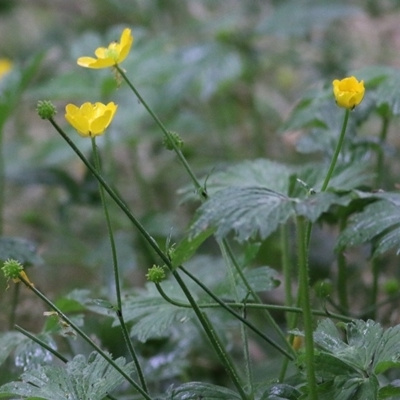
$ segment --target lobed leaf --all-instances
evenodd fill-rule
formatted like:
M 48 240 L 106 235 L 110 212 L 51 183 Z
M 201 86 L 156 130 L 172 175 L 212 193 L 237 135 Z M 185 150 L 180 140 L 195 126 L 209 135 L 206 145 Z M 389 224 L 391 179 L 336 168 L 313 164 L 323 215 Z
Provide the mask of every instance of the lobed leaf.
M 374 256 L 380 255 L 389 250 L 394 248 L 399 251 L 400 247 L 400 205 L 387 201 L 377 201 L 365 207 L 363 211 L 350 218 L 348 225 L 344 231 L 339 236 L 337 244 L 338 249 L 360 245 L 371 240 L 376 239 L 374 246 Z M 398 197 L 393 197 L 396 202 Z
M 214 400 L 238 400 L 242 398 L 239 395 L 231 390 L 223 387 L 207 383 L 197 382 L 190 382 L 182 385 L 175 389 L 171 388 L 168 392 L 169 396 L 164 399 L 167 400 L 197 400 L 201 399 Z
M 94 352 L 89 355 L 87 361 L 83 355 L 78 355 L 64 367 L 50 366 L 39 367 L 22 374 L 21 381 L 13 382 L 8 383 L 0 387 L 0 397 L 14 396 L 18 396 L 22 398 L 37 398 L 49 400 L 101 400 L 110 392 L 123 382 L 124 378 L 100 355 Z M 128 374 L 133 373 L 133 368 L 132 364 L 127 364 L 123 358 L 119 358 L 114 362 Z

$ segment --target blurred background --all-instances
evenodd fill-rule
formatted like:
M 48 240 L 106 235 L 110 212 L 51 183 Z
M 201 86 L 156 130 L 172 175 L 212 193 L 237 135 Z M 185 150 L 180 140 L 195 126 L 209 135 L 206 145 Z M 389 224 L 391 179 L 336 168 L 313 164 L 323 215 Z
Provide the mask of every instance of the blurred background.
M 279 0 L 226 1 L 204 0 L 0 0 L 0 58 L 12 61 L 11 71 L 0 78 L 1 96 L 0 123 L 5 174 L 3 236 L 23 238 L 37 246 L 40 259 L 28 272 L 35 284 L 53 299 L 66 294 L 75 289 L 112 287 L 111 263 L 105 224 L 95 181 L 51 125 L 36 115 L 37 100 L 51 100 L 58 108 L 56 120 L 86 154 L 90 154 L 90 140 L 80 138 L 64 120 L 64 108 L 67 103 L 81 104 L 87 101 L 116 102 L 120 107 L 107 133 L 97 141 L 102 153 L 103 171 L 135 214 L 164 249 L 169 236 L 174 243 L 182 236 L 198 203 L 183 203 L 179 190 L 191 184 L 175 155 L 162 147 L 162 134 L 126 85 L 118 85 L 111 70 L 89 70 L 77 66 L 76 59 L 81 56 L 92 56 L 95 49 L 118 39 L 124 27 L 131 27 L 135 40 L 130 54 L 122 66 L 131 80 L 169 130 L 179 132 L 185 143 L 184 154 L 203 183 L 208 175 L 238 161 L 263 157 L 282 162 L 299 163 L 320 157 L 319 152 L 305 154 L 295 147 L 300 131 L 282 131 L 281 126 L 302 96 L 311 88 L 330 87 L 332 79 L 342 78 L 369 65 L 400 67 L 400 0 L 367 1 Z M 126 287 L 143 287 L 146 270 L 158 260 L 120 212 L 111 205 L 123 277 Z M 18 319 L 24 321 L 24 327 L 36 331 L 43 326 L 43 304 L 24 293 L 18 309 Z M 12 295 L 1 280 L 0 330 L 8 329 L 8 312 Z M 268 249 L 259 255 L 261 262 L 279 269 L 279 259 L 272 237 Z M 388 133 L 389 156 L 395 159 L 400 145 L 397 133 L 399 125 L 395 120 Z M 379 123 L 372 118 L 364 135 L 379 135 Z M 216 250 L 211 244 L 203 250 L 212 256 Z M 328 253 L 321 249 L 321 257 Z

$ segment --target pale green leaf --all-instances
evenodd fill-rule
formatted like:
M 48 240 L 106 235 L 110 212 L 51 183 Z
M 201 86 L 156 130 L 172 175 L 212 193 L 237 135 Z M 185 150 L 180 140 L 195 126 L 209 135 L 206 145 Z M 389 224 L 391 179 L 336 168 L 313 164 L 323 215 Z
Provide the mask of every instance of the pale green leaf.
M 351 217 L 346 228 L 341 234 L 338 239 L 337 248 L 350 247 L 360 245 L 371 240 L 376 239 L 374 253 L 375 257 L 393 248 L 400 250 L 400 206 L 387 201 L 377 201 L 365 207 L 363 211 Z
M 103 357 L 93 352 L 86 361 L 84 355 L 79 355 L 65 365 L 65 367 L 49 366 L 39 367 L 22 374 L 20 381 L 8 383 L 0 387 L 0 398 L 10 394 L 24 398 L 30 398 L 35 397 L 48 400 L 100 400 L 124 381 L 124 379 Z M 114 362 L 128 374 L 133 373 L 133 365 L 127 364 L 123 358 L 119 358 Z

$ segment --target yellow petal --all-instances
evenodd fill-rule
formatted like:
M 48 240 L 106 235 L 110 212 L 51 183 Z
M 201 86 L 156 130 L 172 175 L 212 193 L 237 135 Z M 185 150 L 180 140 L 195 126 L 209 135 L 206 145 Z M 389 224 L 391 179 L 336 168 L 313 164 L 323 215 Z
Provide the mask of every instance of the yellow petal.
M 111 111 L 106 111 L 104 114 L 95 119 L 91 122 L 90 127 L 91 136 L 94 136 L 103 134 L 106 128 L 107 128 L 111 121 L 112 115 Z
M 337 105 L 344 108 L 351 109 L 355 107 L 360 104 L 365 94 L 364 81 L 359 81 L 353 76 L 340 80 L 335 80 L 332 82 L 334 95 Z

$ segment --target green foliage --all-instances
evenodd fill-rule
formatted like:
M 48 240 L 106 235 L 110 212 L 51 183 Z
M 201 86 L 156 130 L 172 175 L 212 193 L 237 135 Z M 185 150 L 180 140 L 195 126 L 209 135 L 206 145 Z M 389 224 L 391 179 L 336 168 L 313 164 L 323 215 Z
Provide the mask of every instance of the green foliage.
M 318 388 L 320 399 L 339 398 L 344 400 L 349 399 L 370 399 L 387 398 L 382 396 L 388 396 L 384 393 L 395 393 L 394 388 L 389 385 L 389 389 L 379 381 L 378 376 L 390 368 L 400 368 L 400 343 L 398 339 L 400 332 L 400 324 L 384 331 L 381 325 L 371 320 L 365 321 L 359 320 L 343 325 L 345 333 L 345 340 L 342 334 L 330 319 L 326 319 L 320 322 L 314 334 L 314 341 L 319 349 L 315 356 L 315 361 L 317 376 L 322 380 Z M 302 362 L 302 355 L 298 360 Z
M 123 378 L 106 360 L 109 351 L 129 377 L 138 378 L 152 399 L 251 399 L 262 400 L 339 399 L 399 399 L 400 325 L 395 325 L 398 288 L 397 254 L 400 250 L 400 196 L 396 190 L 399 172 L 396 135 L 400 110 L 400 73 L 394 66 L 367 66 L 370 62 L 397 65 L 397 52 L 386 52 L 381 43 L 395 49 L 395 34 L 387 19 L 396 2 L 330 2 L 326 0 L 296 0 L 257 2 L 199 0 L 195 2 L 143 0 L 132 2 L 113 0 L 83 10 L 78 0 L 64 10 L 79 10 L 82 19 L 71 18 L 67 28 L 53 25 L 50 8 L 29 6 L 40 11 L 42 43 L 48 54 L 26 57 L 16 34 L 7 51 L 20 51 L 21 60 L 0 84 L 0 138 L 5 172 L 0 165 L 0 191 L 6 195 L 4 232 L 19 232 L 39 243 L 46 267 L 28 273 L 35 285 L 27 288 L 20 284 L 3 295 L 13 312 L 0 316 L 2 326 L 21 323 L 38 333 L 33 341 L 14 331 L 0 333 L 0 373 L 2 398 L 55 399 L 101 399 L 116 389 L 120 398 L 143 398 L 133 383 Z M 80 162 L 47 122 L 31 118 L 38 99 L 49 99 L 60 108 L 54 118 L 68 143 L 74 142 L 91 166 L 91 142 L 77 137 L 65 124 L 62 110 L 68 102 L 116 101 L 119 110 L 108 132 L 97 142 L 108 195 L 102 204 L 95 175 Z M 364 80 L 367 92 L 361 105 L 351 112 L 339 158 L 326 192 L 320 192 L 341 131 L 344 112 L 333 101 L 331 80 L 348 75 Z M 76 59 L 114 41 L 125 27 L 131 28 L 136 42 L 121 69 L 87 70 L 77 67 Z M 3 236 L 0 240 L 0 257 L 16 259 L 25 266 L 43 264 L 33 241 Z M 299 326 L 309 339 L 300 350 L 286 340 L 288 330 L 299 336 Z M 177 147 L 165 142 L 158 118 L 167 132 L 181 132 Z M 107 204 L 112 227 L 107 231 L 99 205 Z M 308 296 L 308 271 L 321 284 Z M 372 247 L 372 272 L 363 250 Z M 313 336 L 316 314 L 331 317 L 320 322 Z M 351 19 L 380 11 L 380 18 Z M 116 240 L 116 254 L 110 253 L 110 235 Z M 315 367 L 317 396 L 311 392 Z M 180 186 L 181 202 L 178 208 L 175 194 Z M 366 65 L 359 71 L 348 70 L 352 65 Z M 88 346 L 97 349 L 86 360 Z M 34 294 L 47 305 L 36 305 Z M 116 207 L 110 192 L 121 200 Z M 62 366 L 56 358 L 72 360 Z M 334 319 L 345 321 L 338 330 Z M 292 307 L 299 298 L 302 308 Z M 21 26 L 21 38 L 29 39 Z
M 116 370 L 111 367 L 103 357 L 93 352 L 87 359 L 82 355 L 78 355 L 63 367 L 45 366 L 30 370 L 21 375 L 21 382 L 11 382 L 0 387 L 0 397 L 17 396 L 28 398 L 36 398 L 52 400 L 69 400 L 73 399 L 88 400 L 101 400 L 110 392 L 123 382 L 123 378 Z M 120 358 L 115 361 L 118 366 L 124 370 L 127 374 L 132 373 L 133 369 L 132 364 L 127 364 L 123 358 Z
M 187 383 L 176 388 L 172 388 L 168 390 L 168 396 L 163 399 L 168 400 L 196 400 L 200 398 L 211 400 L 233 400 L 240 399 L 240 396 L 236 393 L 226 388 L 215 385 L 205 383 L 197 382 L 190 382 L 192 383 Z
M 373 254 L 375 257 L 381 255 L 391 249 L 400 250 L 400 229 L 399 204 L 384 200 L 380 200 L 368 205 L 360 212 L 354 215 L 349 221 L 348 225 L 338 238 L 338 248 L 349 247 L 363 244 L 367 242 L 373 242 Z

